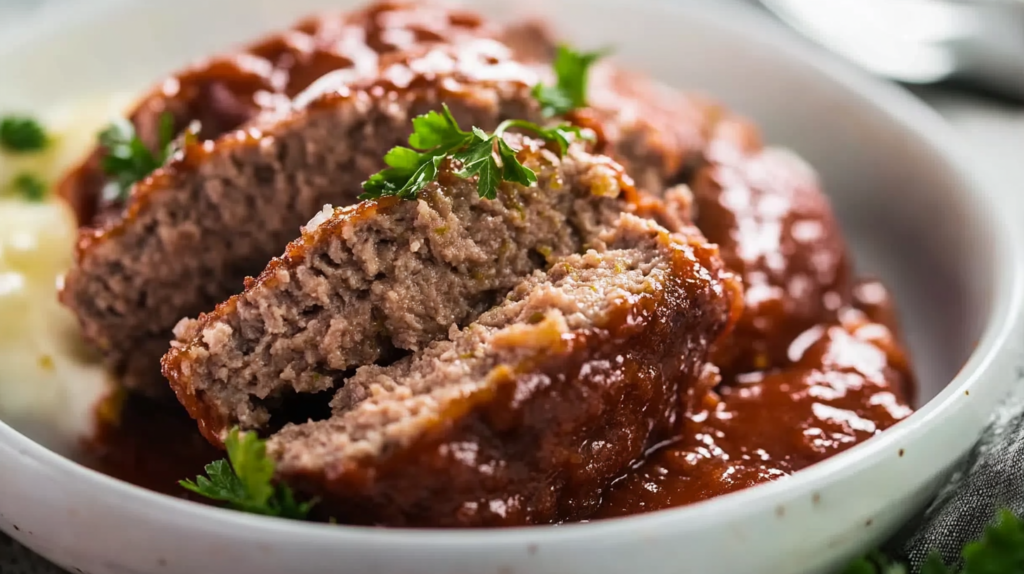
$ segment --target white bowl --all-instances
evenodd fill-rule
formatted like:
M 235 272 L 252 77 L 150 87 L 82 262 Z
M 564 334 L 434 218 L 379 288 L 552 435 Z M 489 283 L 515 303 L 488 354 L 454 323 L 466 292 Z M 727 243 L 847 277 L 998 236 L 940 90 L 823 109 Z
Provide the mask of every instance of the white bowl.
M 914 98 L 822 56 L 749 10 L 728 3 L 603 0 L 552 0 L 529 7 L 552 15 L 571 39 L 583 45 L 617 44 L 620 58 L 674 85 L 703 88 L 764 125 L 769 141 L 793 147 L 820 170 L 863 272 L 877 273 L 894 289 L 922 383 L 923 407 L 906 421 L 847 452 L 783 480 L 683 508 L 599 523 L 491 531 L 424 531 L 371 529 L 284 521 L 211 508 L 155 494 L 82 468 L 0 422 L 0 529 L 72 571 L 95 574 L 229 572 L 265 574 L 330 572 L 368 574 L 560 574 L 814 572 L 833 568 L 889 535 L 931 496 L 954 462 L 973 445 L 992 409 L 1013 382 L 1012 369 L 1021 352 L 1022 248 L 1008 219 L 1007 201 L 976 183 L 944 123 Z M 48 106 L 89 93 L 142 88 L 185 61 L 285 25 L 309 11 L 352 4 L 352 0 L 178 0 L 158 3 L 102 0 L 53 9 L 0 41 L 0 109 Z M 524 9 L 516 3 L 482 0 L 470 3 L 497 16 Z

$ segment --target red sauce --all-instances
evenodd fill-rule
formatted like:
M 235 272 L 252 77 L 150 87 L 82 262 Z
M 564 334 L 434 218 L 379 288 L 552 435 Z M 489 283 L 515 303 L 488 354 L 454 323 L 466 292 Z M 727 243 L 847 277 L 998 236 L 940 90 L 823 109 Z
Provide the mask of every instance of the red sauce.
M 906 396 L 913 383 L 904 356 L 888 328 L 873 322 L 857 310 L 846 310 L 840 324 L 815 326 L 796 338 L 788 347 L 794 364 L 775 371 L 744 374 L 726 382 L 705 398 L 703 405 L 680 421 L 678 439 L 659 447 L 612 488 L 596 518 L 627 515 L 693 503 L 769 481 L 780 479 L 854 446 L 897 423 L 911 413 Z
M 915 383 L 906 353 L 899 344 L 895 308 L 887 290 L 877 281 L 867 280 L 848 284 L 849 302 L 836 312 L 825 307 L 817 311 L 817 323 L 789 337 L 791 315 L 782 312 L 763 335 L 777 351 L 778 357 L 762 370 L 726 371 L 723 380 L 678 421 L 671 440 L 652 450 L 608 491 L 594 518 L 607 518 L 685 505 L 785 477 L 865 441 L 910 415 Z M 188 497 L 176 482 L 202 473 L 204 465 L 224 455 L 204 440 L 195 423 L 179 405 L 156 405 L 139 398 L 129 398 L 119 417 L 103 416 L 96 435 L 86 444 L 86 464 L 106 474 L 159 492 Z M 749 338 L 748 352 L 765 344 Z M 783 284 L 791 277 L 783 270 L 776 280 Z M 787 262 L 801 261 L 791 251 Z M 747 304 L 759 313 L 765 309 Z M 100 411 L 110 411 L 109 403 Z
M 155 403 L 140 397 L 130 397 L 122 404 L 112 397 L 99 405 L 97 416 L 98 425 L 94 435 L 83 443 L 81 463 L 102 473 L 154 491 L 184 498 L 193 498 L 190 493 L 178 485 L 178 481 L 202 474 L 206 464 L 224 457 L 223 453 L 209 444 L 199 432 L 195 423 L 180 406 Z

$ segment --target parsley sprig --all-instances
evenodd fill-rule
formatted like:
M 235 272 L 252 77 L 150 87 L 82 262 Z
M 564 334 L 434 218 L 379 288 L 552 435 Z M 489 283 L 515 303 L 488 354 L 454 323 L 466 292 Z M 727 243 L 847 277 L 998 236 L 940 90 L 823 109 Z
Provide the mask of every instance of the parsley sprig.
M 553 86 L 537 85 L 533 87 L 533 97 L 541 104 L 544 117 L 551 117 L 565 114 L 575 109 L 587 107 L 586 92 L 590 67 L 600 58 L 607 54 L 608 50 L 589 52 L 578 52 L 565 45 L 559 45 L 553 65 L 557 83 Z
M 17 195 L 30 202 L 39 202 L 45 199 L 47 193 L 48 187 L 47 183 L 39 177 L 32 173 L 24 172 L 15 176 L 11 181 L 8 188 L 7 193 L 13 195 Z
M 505 120 L 490 134 L 474 126 L 470 131 L 462 130 L 447 106 L 443 104 L 442 111 L 431 111 L 412 120 L 413 132 L 408 139 L 409 147 L 395 147 L 386 154 L 384 160 L 388 168 L 371 176 L 363 185 L 364 192 L 359 199 L 373 199 L 388 196 L 410 199 L 436 178 L 443 162 L 449 160 L 455 163 L 454 175 L 465 179 L 478 176 L 477 189 L 481 198 L 494 199 L 501 181 L 515 182 L 528 187 L 536 182 L 536 174 L 517 160 L 517 151 L 501 137 L 510 129 L 526 130 L 546 141 L 557 144 L 560 155 L 564 154 L 573 138 L 584 137 L 579 128 L 566 124 L 548 128 L 523 120 Z
M 103 171 L 111 178 L 103 192 L 103 198 L 109 201 L 118 200 L 123 201 L 127 198 L 132 186 L 149 175 L 177 152 L 180 147 L 195 140 L 199 129 L 198 124 L 194 123 L 183 134 L 181 138 L 175 139 L 174 118 L 170 113 L 163 113 L 159 118 L 158 149 L 155 153 L 146 146 L 137 135 L 134 125 L 129 120 L 122 118 L 115 120 L 99 134 L 99 141 L 106 154 L 102 161 Z
M 44 150 L 49 142 L 49 137 L 41 123 L 33 118 L 21 115 L 11 115 L 0 118 L 0 148 L 11 153 L 25 153 Z
M 988 526 L 979 540 L 967 544 L 962 550 L 963 568 L 958 570 L 947 566 L 936 552 L 931 554 L 922 566 L 921 574 L 1019 574 L 1024 572 L 1024 523 L 1011 512 L 1005 510 L 1000 513 L 996 522 Z M 894 562 L 880 552 L 874 552 L 853 562 L 845 569 L 844 574 L 907 574 L 911 571 L 906 565 Z
M 228 459 L 216 461 L 204 467 L 208 476 L 199 476 L 195 481 L 183 480 L 179 484 L 190 491 L 211 499 L 227 503 L 230 508 L 256 514 L 304 520 L 317 501 L 298 502 L 288 486 L 273 483 L 274 463 L 266 454 L 266 444 L 253 433 L 240 433 L 237 428 L 231 430 L 225 442 Z

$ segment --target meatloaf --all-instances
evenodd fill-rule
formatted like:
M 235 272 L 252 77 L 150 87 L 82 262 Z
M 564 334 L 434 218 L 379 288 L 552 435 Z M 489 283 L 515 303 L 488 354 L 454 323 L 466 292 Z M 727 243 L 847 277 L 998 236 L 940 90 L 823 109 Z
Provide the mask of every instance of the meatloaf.
M 206 311 L 242 288 L 244 277 L 255 274 L 297 234 L 300 226 L 327 203 L 346 205 L 355 202 L 362 181 L 382 167 L 382 155 L 408 137 L 412 118 L 447 101 L 459 123 L 493 129 L 502 119 L 534 116 L 528 79 L 534 74 L 510 60 L 506 49 L 495 42 L 483 40 L 456 48 L 444 47 L 405 57 L 391 64 L 374 80 L 361 83 L 289 115 L 224 136 L 215 143 L 190 146 L 183 155 L 138 184 L 123 217 L 100 229 L 81 233 L 76 264 L 67 274 L 61 298 L 79 317 L 85 336 L 103 350 L 125 386 L 135 390 L 158 392 L 167 386 L 159 377 L 159 358 L 167 349 L 173 326 L 183 317 Z
M 383 4 L 344 19 L 302 24 L 298 29 L 249 52 L 263 54 L 283 50 L 270 64 L 250 63 L 254 69 L 276 70 L 294 59 L 296 38 L 313 35 L 313 55 L 342 46 L 342 56 L 316 56 L 306 64 L 294 64 L 276 93 L 260 88 L 254 94 L 277 94 L 258 116 L 212 141 L 200 141 L 134 187 L 126 206 L 115 203 L 100 209 L 82 229 L 75 265 L 66 277 L 61 299 L 78 315 L 86 337 L 102 351 L 126 388 L 156 394 L 167 390 L 157 371 L 158 356 L 166 351 L 172 328 L 182 316 L 195 316 L 241 290 L 244 277 L 255 274 L 297 234 L 299 226 L 326 203 L 342 206 L 354 203 L 361 181 L 382 167 L 382 155 L 409 136 L 411 117 L 447 102 L 461 123 L 491 129 L 504 118 L 542 120 L 529 88 L 552 71 L 525 55 L 520 63 L 513 51 L 490 37 L 504 33 L 468 14 L 436 8 L 410 8 L 404 4 Z M 595 109 L 580 112 L 572 119 L 599 132 L 603 150 L 616 156 L 651 189 L 657 190 L 677 175 L 699 147 L 711 109 L 686 96 L 671 94 L 646 79 L 605 66 L 593 73 Z M 185 109 L 183 119 L 222 114 L 216 97 L 199 97 L 182 108 L 164 93 L 151 96 L 134 117 L 142 133 L 153 109 Z M 181 87 L 185 78 L 206 78 L 211 93 L 230 92 L 236 100 L 244 93 L 217 82 L 221 68 L 211 62 L 169 83 Z M 353 65 L 316 80 L 286 105 L 282 102 L 324 67 L 312 60 L 340 62 L 349 57 Z M 68 178 L 68 196 L 88 196 L 87 187 L 100 181 L 81 172 Z M 253 114 L 239 112 L 237 121 L 213 121 L 206 136 L 213 136 Z M 388 52 L 372 59 L 373 66 L 347 53 Z M 387 40 L 412 36 L 423 42 Z M 538 43 L 547 37 L 534 29 Z
M 547 272 L 537 271 L 513 289 L 501 303 L 465 327 L 390 366 L 362 366 L 334 396 L 330 419 L 287 426 L 269 439 L 267 452 L 275 459 L 278 478 L 307 495 L 320 497 L 321 511 L 357 523 L 410 526 L 502 526 L 551 523 L 584 518 L 599 506 L 602 492 L 652 445 L 668 435 L 680 410 L 679 393 L 702 375 L 708 349 L 729 325 L 735 286 L 722 266 L 715 249 L 698 234 L 671 234 L 650 220 L 624 214 L 595 239 L 592 250 L 555 259 Z
M 177 340 L 163 361 L 163 371 L 177 395 L 212 441 L 219 442 L 227 428 L 237 425 L 244 430 L 267 430 L 272 412 L 295 393 L 306 394 L 332 390 L 357 367 L 387 359 L 390 350 L 419 351 L 431 342 L 445 337 L 452 326 L 464 326 L 493 305 L 525 277 L 556 258 L 581 251 L 635 201 L 636 194 L 621 167 L 605 156 L 591 154 L 578 142 L 561 159 L 535 140 L 510 135 L 507 139 L 518 150 L 520 160 L 537 173 L 537 184 L 529 187 L 503 182 L 494 201 L 480 198 L 474 181 L 461 179 L 450 172 L 459 166 L 444 165 L 439 177 L 410 202 L 387 198 L 329 210 L 314 218 L 295 241 L 239 294 L 193 321 L 185 320 L 176 328 Z

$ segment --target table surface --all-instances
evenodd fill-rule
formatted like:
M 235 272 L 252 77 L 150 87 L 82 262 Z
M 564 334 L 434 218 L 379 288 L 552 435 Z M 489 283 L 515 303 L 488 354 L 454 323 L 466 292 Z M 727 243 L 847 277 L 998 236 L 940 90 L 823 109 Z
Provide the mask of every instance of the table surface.
M 1017 190 L 1024 185 L 1024 106 L 995 101 L 976 95 L 934 88 L 914 89 L 917 95 L 937 109 L 957 130 L 965 140 L 963 148 L 977 167 L 979 176 L 992 188 L 1005 190 L 1007 196 L 1020 203 L 1024 210 L 1024 195 Z M 62 574 L 62 571 L 0 533 L 0 574 Z M 13 22 L 20 14 L 30 12 L 41 0 L 0 0 L 0 28 Z

